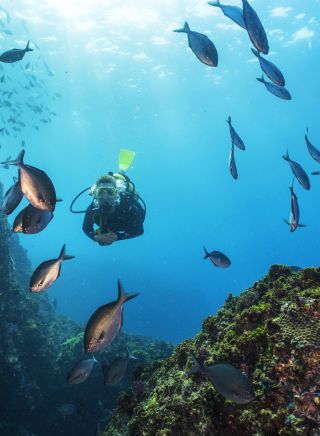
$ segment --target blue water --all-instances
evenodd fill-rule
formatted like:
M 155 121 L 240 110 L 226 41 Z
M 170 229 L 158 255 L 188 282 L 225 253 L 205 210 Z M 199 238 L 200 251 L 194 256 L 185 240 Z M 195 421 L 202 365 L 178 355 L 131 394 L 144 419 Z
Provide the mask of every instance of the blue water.
M 12 81 L 0 84 L 0 90 L 16 89 L 15 102 L 21 103 L 24 112 L 20 117 L 28 126 L 20 132 L 1 137 L 1 159 L 18 154 L 23 139 L 26 143 L 25 162 L 42 169 L 50 176 L 63 203 L 57 204 L 54 220 L 41 234 L 20 236 L 21 243 L 28 251 L 33 266 L 58 255 L 63 244 L 77 259 L 63 263 L 61 277 L 47 292 L 58 304 L 58 310 L 84 325 L 95 308 L 116 298 L 116 281 L 120 277 L 127 291 L 139 291 L 141 296 L 125 305 L 124 330 L 177 342 L 198 332 L 203 318 L 216 312 L 230 292 L 237 294 L 262 277 L 274 263 L 304 266 L 319 265 L 319 210 L 320 178 L 311 176 L 311 191 L 307 192 L 296 184 L 295 189 L 301 209 L 301 222 L 309 225 L 291 234 L 282 219 L 290 215 L 291 168 L 281 157 L 288 147 L 290 156 L 310 172 L 320 169 L 310 156 L 304 142 L 305 129 L 309 125 L 311 142 L 320 149 L 319 93 L 319 1 L 253 1 L 267 31 L 270 47 L 269 57 L 284 73 L 293 101 L 283 101 L 271 95 L 255 78 L 261 76 L 260 66 L 250 51 L 251 46 L 247 33 L 233 25 L 218 9 L 208 6 L 205 1 L 135 1 L 61 0 L 39 2 L 18 0 L 1 2 L 12 18 L 9 24 L 1 13 L 4 28 L 12 30 L 13 36 L 2 32 L 1 50 L 24 46 L 29 38 L 40 47 L 13 66 L 3 64 L 0 73 L 10 76 Z M 133 167 L 127 172 L 148 206 L 143 237 L 101 247 L 86 237 L 82 230 L 83 215 L 70 214 L 69 204 L 79 191 L 93 184 L 101 174 L 117 170 L 118 154 L 121 147 L 135 150 L 137 154 Z M 186 19 L 192 29 L 204 33 L 213 40 L 219 53 L 219 68 L 209 68 L 198 61 L 187 45 L 187 36 L 171 31 L 182 26 Z M 228 168 L 230 137 L 226 120 L 229 115 L 246 145 L 246 151 L 235 150 L 239 179 L 233 181 Z M 210 250 L 220 250 L 230 257 L 232 264 L 230 269 L 222 270 L 203 260 L 203 244 Z M 24 104 L 30 96 L 57 113 L 50 123 L 44 123 Z M 45 84 L 36 90 L 23 88 L 30 72 Z M 12 167 L 8 170 L 1 169 L 1 178 L 7 190 L 17 170 Z M 83 208 L 89 205 L 91 198 L 85 194 L 76 205 Z M 1 107 L 2 122 L 8 126 L 9 108 Z

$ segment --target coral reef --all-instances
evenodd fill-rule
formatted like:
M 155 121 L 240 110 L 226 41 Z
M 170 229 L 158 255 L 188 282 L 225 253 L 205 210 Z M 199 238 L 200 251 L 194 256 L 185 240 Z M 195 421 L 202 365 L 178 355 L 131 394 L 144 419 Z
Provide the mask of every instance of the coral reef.
M 115 407 L 118 393 L 130 385 L 134 367 L 141 367 L 148 362 L 166 357 L 171 354 L 173 347 L 166 342 L 156 341 L 149 338 L 121 333 L 112 346 L 96 356 L 101 361 L 111 361 L 118 354 L 124 355 L 126 349 L 139 360 L 130 362 L 127 374 L 121 385 L 113 388 L 108 388 L 103 385 L 102 371 L 97 364 L 89 379 L 80 385 L 66 385 L 66 375 L 78 360 L 84 358 L 82 329 L 74 322 L 56 313 L 53 305 L 46 294 L 33 295 L 27 290 L 31 269 L 25 250 L 21 247 L 17 235 L 12 235 L 7 223 L 6 217 L 0 214 L 0 352 L 1 357 L 0 374 L 0 436 L 54 436 L 58 435 L 79 436 L 93 435 L 98 421 L 104 427 L 111 415 L 111 410 Z M 0 182 L 0 204 L 2 200 L 2 186 Z
M 135 370 L 133 387 L 120 395 L 117 408 L 103 436 L 148 435 L 181 435 L 185 436 L 218 435 L 257 435 L 261 436 L 276 435 L 301 435 L 318 436 L 320 425 L 320 329 L 320 268 L 309 268 L 298 271 L 285 266 L 273 265 L 267 276 L 237 297 L 229 296 L 224 305 L 215 316 L 209 316 L 203 323 L 201 332 L 192 340 L 188 340 L 177 346 L 172 356 L 161 362 L 157 362 Z M 205 376 L 198 374 L 189 377 L 185 374 L 193 367 L 189 350 L 194 350 L 201 360 L 208 365 L 218 361 L 228 361 L 248 375 L 255 389 L 256 399 L 245 405 L 237 405 L 224 399 Z

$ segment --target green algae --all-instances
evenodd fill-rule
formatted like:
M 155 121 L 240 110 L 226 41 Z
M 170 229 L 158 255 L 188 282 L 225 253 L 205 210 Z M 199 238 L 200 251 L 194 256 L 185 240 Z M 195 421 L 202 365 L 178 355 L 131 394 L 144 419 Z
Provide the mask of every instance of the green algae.
M 320 387 L 316 384 L 320 354 L 316 347 L 320 315 L 319 294 L 320 268 L 310 268 L 294 273 L 290 268 L 282 265 L 275 265 L 270 268 L 269 274 L 238 297 L 229 296 L 225 304 L 216 314 L 204 319 L 200 333 L 192 340 L 188 340 L 177 346 L 172 356 L 156 366 L 148 367 L 136 374 L 136 378 L 145 384 L 145 394 L 139 398 L 133 389 L 122 394 L 117 408 L 104 435 L 110 436 L 122 431 L 121 435 L 192 435 L 201 436 L 234 434 L 239 435 L 287 435 L 302 434 L 315 435 L 320 423 L 320 419 L 311 400 L 299 396 L 299 392 L 308 392 Z M 220 360 L 228 361 L 248 374 L 256 392 L 256 399 L 247 405 L 237 405 L 224 399 L 215 390 L 207 378 L 198 373 L 188 378 L 187 373 L 193 365 L 190 356 L 190 350 L 194 350 L 201 361 L 208 365 Z

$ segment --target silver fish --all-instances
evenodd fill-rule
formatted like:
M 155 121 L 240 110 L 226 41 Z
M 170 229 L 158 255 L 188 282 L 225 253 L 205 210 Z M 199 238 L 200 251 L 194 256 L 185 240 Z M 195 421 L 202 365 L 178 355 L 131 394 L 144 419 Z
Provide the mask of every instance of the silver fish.
M 14 211 L 21 201 L 23 197 L 23 193 L 22 193 L 18 179 L 14 178 L 14 183 L 5 194 L 3 201 L 1 210 L 5 215 L 9 215 Z
M 320 163 L 320 150 L 319 150 L 314 146 L 311 144 L 309 140 L 307 134 L 308 136 L 308 128 L 307 128 L 305 136 L 305 141 L 308 148 L 308 150 L 313 159 L 319 163 Z
M 208 252 L 204 246 L 205 255 L 204 258 L 205 259 L 209 258 L 211 261 L 216 267 L 225 268 L 229 267 L 231 265 L 231 261 L 230 260 L 227 256 L 222 253 L 218 251 Z
M 289 162 L 290 165 L 294 175 L 297 179 L 298 181 L 304 189 L 309 190 L 310 188 L 310 183 L 309 178 L 307 174 L 300 164 L 290 159 L 289 154 L 287 149 L 286 155 L 283 156 L 283 160 L 284 159 Z
M 42 263 L 38 266 L 32 275 L 30 282 L 30 288 L 31 292 L 39 292 L 43 291 L 51 286 L 57 279 L 60 275 L 61 268 L 61 264 L 64 260 L 73 259 L 75 256 L 70 256 L 65 254 L 65 249 L 66 245 L 64 244 L 58 258 L 49 260 Z
M 232 143 L 229 160 L 229 166 L 230 172 L 233 178 L 236 179 L 238 178 L 238 174 L 235 161 L 234 154 L 234 144 Z
M 274 83 L 268 82 L 266 82 L 263 75 L 262 76 L 262 77 L 256 79 L 260 82 L 263 83 L 269 92 L 281 99 L 287 100 L 291 100 L 292 99 L 291 95 L 288 90 L 284 87 L 278 85 Z
M 207 366 L 199 362 L 193 353 L 191 353 L 195 366 L 187 375 L 195 374 L 200 372 L 208 377 L 217 391 L 225 398 L 238 404 L 246 404 L 255 399 L 255 394 L 247 376 L 243 374 L 236 368 L 232 365 L 228 363 L 217 363 L 210 366 Z
M 236 145 L 239 149 L 244 150 L 245 150 L 245 146 L 242 140 L 233 127 L 231 122 L 231 118 L 229 115 L 227 122 L 229 126 L 230 136 L 231 136 L 232 144 Z
M 29 44 L 30 42 L 29 40 L 25 48 L 26 49 L 12 49 L 5 52 L 0 55 L 0 62 L 11 63 L 13 63 L 22 60 L 26 52 L 33 51 L 33 49 L 29 48 Z
M 19 166 L 19 177 L 21 189 L 23 193 L 32 205 L 38 209 L 50 211 L 54 210 L 56 202 L 56 193 L 52 182 L 45 172 L 29 165 L 25 165 L 23 161 L 25 150 L 23 149 L 15 160 L 2 162 L 2 164 L 7 164 Z
M 250 39 L 256 49 L 264 54 L 268 54 L 269 48 L 267 36 L 263 26 L 255 10 L 251 6 L 247 0 L 242 0 L 243 6 L 243 13 L 245 25 Z
M 284 220 L 285 223 L 289 225 L 290 229 L 290 232 L 294 232 L 298 227 L 305 227 L 305 225 L 301 224 L 299 224 L 300 214 L 297 196 L 294 192 L 293 188 L 293 184 L 291 187 L 289 187 L 291 194 L 291 210 L 290 217 L 289 221 L 285 219 Z
M 86 380 L 90 375 L 92 371 L 95 364 L 96 363 L 100 364 L 99 363 L 95 358 L 93 355 L 91 359 L 84 359 L 78 362 L 70 371 L 67 376 L 66 380 L 68 384 L 79 384 Z
M 112 343 L 118 334 L 122 326 L 123 320 L 123 304 L 133 298 L 139 295 L 139 293 L 134 293 L 126 294 L 121 283 L 118 279 L 118 298 L 117 300 L 100 307 L 92 314 L 86 326 L 84 336 L 84 347 L 86 352 L 95 352 L 99 351 L 106 346 Z
M 121 357 L 114 360 L 110 365 L 106 364 L 102 364 L 102 368 L 104 377 L 104 385 L 109 386 L 114 386 L 120 383 L 126 374 L 130 357 L 128 350 L 125 357 Z
M 194 31 L 191 31 L 189 26 L 186 21 L 183 28 L 174 30 L 174 32 L 186 33 L 188 36 L 188 40 L 189 46 L 198 59 L 203 63 L 209 66 L 213 67 L 217 67 L 218 63 L 218 54 L 215 46 L 211 40 L 205 35 Z
M 279 69 L 271 62 L 265 59 L 261 56 L 260 52 L 252 48 L 251 49 L 252 53 L 258 58 L 262 71 L 276 84 L 283 87 L 285 86 L 285 80 L 283 75 Z
M 226 5 L 222 5 L 219 0 L 215 1 L 209 1 L 208 4 L 215 7 L 219 7 L 222 11 L 225 16 L 229 18 L 233 21 L 238 25 L 244 29 L 246 29 L 246 26 L 244 21 L 243 12 L 241 8 L 236 6 Z

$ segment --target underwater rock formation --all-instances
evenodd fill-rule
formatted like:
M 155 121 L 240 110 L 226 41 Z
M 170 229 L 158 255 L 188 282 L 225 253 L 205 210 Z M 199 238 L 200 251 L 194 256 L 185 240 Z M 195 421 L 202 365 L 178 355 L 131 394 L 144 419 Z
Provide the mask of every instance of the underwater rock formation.
M 101 362 L 113 360 L 117 354 L 124 355 L 127 349 L 139 360 L 131 361 L 126 377 L 119 386 L 112 388 L 104 387 L 101 369 L 96 364 L 90 379 L 79 385 L 67 385 L 66 378 L 67 374 L 77 361 L 84 358 L 82 329 L 74 322 L 57 313 L 46 292 L 36 295 L 30 294 L 28 285 L 31 273 L 31 266 L 25 250 L 20 246 L 18 236 L 11 233 L 6 217 L 0 213 L 0 354 L 1 358 L 0 369 L 0 436 L 86 436 L 94 433 L 98 422 L 104 427 L 110 417 L 120 391 L 130 386 L 133 368 L 154 360 L 166 357 L 172 353 L 173 347 L 165 342 L 139 336 L 121 333 L 115 342 L 102 353 L 97 354 L 96 358 Z M 2 186 L 0 182 L 0 204 L 2 201 Z
M 274 264 L 267 276 L 237 297 L 230 295 L 216 316 L 209 316 L 203 323 L 201 332 L 192 340 L 186 340 L 176 348 L 172 356 L 161 362 L 157 362 L 135 371 L 133 387 L 120 395 L 117 408 L 103 436 L 148 435 L 210 436 L 215 435 L 257 435 L 261 436 L 276 435 L 300 435 L 319 436 L 320 422 L 320 268 L 309 268 L 302 270 Z M 197 374 L 188 377 L 186 373 L 193 367 L 190 350 L 194 351 L 201 361 L 208 365 L 218 361 L 227 361 L 248 375 L 256 394 L 256 399 L 248 404 L 238 405 L 224 399 L 205 376 Z

